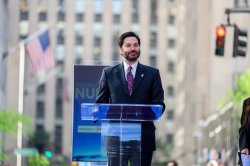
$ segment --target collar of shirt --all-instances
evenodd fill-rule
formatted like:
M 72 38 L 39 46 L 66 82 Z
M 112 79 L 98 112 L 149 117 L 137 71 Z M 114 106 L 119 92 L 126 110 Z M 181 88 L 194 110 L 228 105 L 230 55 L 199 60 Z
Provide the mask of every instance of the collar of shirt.
M 136 70 L 138 65 L 138 61 L 135 61 L 137 62 L 131 65 L 132 69 L 132 73 L 135 79 Z M 124 71 L 125 75 L 126 80 L 127 79 L 126 75 L 127 77 L 127 70 L 129 66 L 124 60 L 123 62 L 124 69 L 125 73 Z

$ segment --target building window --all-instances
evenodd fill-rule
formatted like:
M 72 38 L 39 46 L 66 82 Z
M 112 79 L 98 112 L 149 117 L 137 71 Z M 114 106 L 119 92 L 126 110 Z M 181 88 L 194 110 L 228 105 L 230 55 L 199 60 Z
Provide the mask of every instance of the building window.
M 65 0 L 58 0 L 59 11 L 65 11 Z
M 101 47 L 101 38 L 96 36 L 94 39 L 94 46 L 97 47 Z
M 19 6 L 20 10 L 20 20 L 28 20 L 28 4 L 27 0 L 20 0 Z M 6 1 L 6 2 L 3 2 L 7 4 L 7 1 L 7 0 Z
M 56 112 L 55 115 L 56 113 L 56 118 L 57 118 L 61 119 L 62 117 L 63 104 L 62 99 L 63 83 L 63 78 L 59 77 L 58 79 L 57 77 L 56 86 L 56 99 L 55 108 Z
M 21 21 L 19 25 L 19 35 L 22 36 L 27 36 L 29 32 L 29 24 L 27 20 L 25 21 Z
M 96 65 L 100 65 L 101 63 L 101 53 L 100 48 L 96 47 L 95 47 L 93 51 L 94 55 L 94 60 Z
M 75 39 L 76 41 L 76 45 L 82 45 L 83 44 L 83 40 L 82 36 L 78 35 L 77 34 Z
M 235 0 L 234 3 L 235 7 L 238 8 L 248 8 L 249 7 L 249 3 L 248 0 Z
M 170 61 L 170 63 L 169 61 L 167 66 L 168 68 L 168 72 L 173 74 L 174 72 L 174 63 Z
M 54 142 L 55 146 L 55 150 L 54 148 L 56 154 L 61 154 L 62 152 L 62 126 L 57 125 L 56 127 L 55 125 L 55 138 Z
M 150 35 L 150 48 L 156 48 L 157 46 L 157 33 L 155 32 L 151 32 Z
M 170 109 L 170 110 L 167 111 L 167 119 L 169 120 L 173 120 L 174 118 L 174 111 Z
M 76 22 L 83 22 L 84 20 L 83 21 L 84 17 L 84 14 L 82 13 L 76 13 Z
M 173 143 L 173 134 L 167 134 L 166 143 L 172 145 Z
M 48 2 L 50 1 L 44 0 L 39 0 L 38 2 L 38 6 L 37 11 L 40 12 L 45 12 L 48 8 Z
M 56 108 L 55 111 L 56 109 L 55 115 L 56 119 L 62 119 L 63 115 L 63 104 L 61 96 L 59 97 L 61 98 L 57 98 L 56 101 Z
M 57 15 L 57 20 L 60 21 L 65 21 L 65 13 L 63 11 L 59 11 Z
M 112 0 L 112 13 L 115 14 L 119 14 L 120 16 L 122 9 L 122 0 Z
M 97 13 L 99 14 L 95 14 L 95 22 L 102 22 L 102 14 L 101 14 Z
M 173 86 L 168 86 L 167 91 L 167 93 L 169 97 L 173 97 L 174 95 L 174 90 Z
M 75 64 L 82 64 L 83 62 L 81 57 L 80 56 L 76 56 L 75 60 Z
M 151 24 L 156 24 L 157 22 L 157 0 L 151 0 L 151 6 L 150 4 L 151 11 L 150 9 L 151 13 L 150 16 L 150 20 Z
M 82 64 L 84 59 L 83 58 L 82 54 L 83 56 L 83 46 L 77 46 L 74 52 L 74 63 L 77 64 Z
M 103 11 L 104 4 L 103 0 L 94 0 L 94 13 L 97 14 L 99 13 L 100 15 Z
M 61 66 L 65 65 L 64 64 L 64 61 L 62 60 L 57 60 L 56 63 L 56 65 Z
M 93 42 L 94 46 L 93 52 L 94 56 L 94 60 L 96 65 L 100 65 L 101 63 L 101 46 L 102 42 L 101 38 L 101 34 L 99 34 L 100 30 L 99 33 L 96 29 L 95 31 L 94 44 Z
M 45 92 L 45 84 L 42 84 L 38 86 L 37 91 L 38 96 L 40 94 L 44 94 Z
M 57 98 L 60 98 L 61 97 L 61 93 L 63 88 L 63 78 L 59 77 L 58 79 L 57 77 L 56 86 L 56 92 Z
M 115 63 L 118 61 L 119 61 L 120 54 L 119 53 L 117 47 L 113 47 L 113 57 L 112 58 Z M 117 34 L 114 34 L 113 37 L 112 41 L 113 45 L 113 46 L 117 46 L 118 44 L 117 45 L 118 38 Z
M 44 126 L 40 124 L 37 124 L 36 127 L 36 131 L 44 131 Z
M 46 21 L 47 19 L 47 13 L 45 11 L 41 11 L 40 13 L 39 11 L 39 21 Z
M 115 50 L 113 50 L 113 57 L 112 58 L 115 63 L 118 61 L 119 61 L 120 54 L 119 53 L 117 49 Z
M 44 119 L 44 101 L 37 101 L 36 106 L 37 110 L 36 108 L 37 111 L 36 112 L 36 118 L 40 119 Z
M 65 0 L 58 0 L 58 8 L 59 6 L 57 16 L 57 21 L 65 21 Z
M 113 21 L 115 24 L 119 24 L 120 22 L 120 14 L 114 14 L 113 17 Z
M 139 22 L 139 18 L 138 13 L 133 13 L 132 16 L 132 23 L 138 23 Z
M 64 45 L 58 45 L 56 46 L 56 50 L 55 59 L 58 61 L 63 62 L 64 61 L 65 53 L 65 49 Z
M 29 36 L 25 35 L 20 35 L 19 38 L 21 40 L 23 40 L 27 38 Z
M 20 20 L 23 21 L 28 20 L 28 11 L 20 11 Z
M 157 65 L 157 60 L 156 56 L 153 55 L 148 58 L 150 58 L 149 63 L 150 61 L 150 66 L 156 67 Z
M 78 13 L 84 13 L 85 9 L 85 0 L 75 0 L 75 12 Z
M 58 31 L 57 38 L 57 44 L 62 44 L 63 46 L 64 42 L 64 31 L 65 30 L 61 29 Z
M 175 48 L 175 43 L 176 45 L 175 40 L 176 39 L 169 39 L 168 42 L 168 48 Z
M 171 14 L 169 14 L 168 19 L 168 24 L 170 25 L 174 25 L 175 21 L 175 16 Z
M 139 19 L 139 14 L 138 13 L 139 9 L 138 4 L 138 0 L 132 0 L 132 23 L 138 23 Z

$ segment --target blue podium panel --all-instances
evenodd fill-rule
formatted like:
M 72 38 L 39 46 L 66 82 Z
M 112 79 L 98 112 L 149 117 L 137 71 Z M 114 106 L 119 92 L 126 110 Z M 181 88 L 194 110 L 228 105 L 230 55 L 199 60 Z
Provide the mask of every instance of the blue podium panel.
M 162 114 L 162 109 L 163 109 L 162 105 L 152 105 L 132 104 L 134 105 L 128 104 L 100 104 L 85 103 L 81 104 L 81 116 L 82 120 L 91 120 L 95 121 L 102 120 L 107 120 L 128 121 L 152 121 L 159 120 Z
M 81 119 L 84 121 L 91 121 L 95 124 L 101 123 L 100 127 L 92 126 L 81 126 L 80 132 L 81 131 L 92 133 L 97 132 L 101 133 L 100 141 L 92 139 L 92 134 L 88 135 L 88 140 L 93 140 L 93 143 L 100 145 L 99 154 L 91 154 L 91 150 L 86 153 L 86 156 L 82 155 L 81 157 L 82 161 L 107 161 L 113 165 L 117 166 L 122 165 L 130 165 L 141 166 L 141 122 L 146 121 L 152 121 L 159 120 L 162 114 L 163 107 L 160 105 L 147 105 L 137 104 L 133 105 L 129 104 L 103 104 L 81 103 Z

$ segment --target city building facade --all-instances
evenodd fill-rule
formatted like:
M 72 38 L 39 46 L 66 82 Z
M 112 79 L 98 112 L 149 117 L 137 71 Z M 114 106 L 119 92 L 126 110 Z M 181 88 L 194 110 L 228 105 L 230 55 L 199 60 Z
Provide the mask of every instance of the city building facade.
M 246 57 L 239 57 L 233 58 L 233 47 L 234 33 L 233 26 L 226 26 L 226 39 L 224 56 L 215 56 L 215 38 L 216 40 L 215 28 L 222 24 L 227 24 L 227 16 L 225 13 L 225 8 L 249 8 L 248 1 L 233 0 L 231 1 L 198 1 L 194 0 L 192 1 L 180 0 L 178 7 L 178 22 L 177 24 L 178 38 L 177 42 L 178 58 L 176 65 L 176 88 L 175 123 L 174 146 L 173 157 L 177 159 L 181 165 L 201 165 L 209 159 L 208 156 L 204 159 L 201 157 L 204 149 L 209 151 L 212 145 L 219 150 L 219 146 L 215 147 L 218 144 L 214 142 L 207 145 L 203 144 L 201 149 L 201 142 L 207 142 L 203 139 L 209 139 L 209 134 L 204 132 L 203 123 L 210 115 L 214 114 L 218 111 L 218 107 L 221 101 L 226 98 L 230 91 L 234 91 L 236 76 L 248 69 L 250 64 L 250 52 L 248 46 Z M 235 13 L 230 15 L 231 24 L 235 24 L 249 32 L 250 28 L 248 22 L 250 15 L 241 13 Z M 216 127 L 210 125 L 211 128 L 215 129 Z M 223 120 L 228 123 L 229 119 Z M 223 119 L 221 116 L 216 116 L 219 118 Z M 234 143 L 237 144 L 237 139 Z M 219 136 L 213 135 L 217 138 Z M 229 154 L 230 150 L 226 153 Z M 248 37 L 248 43 L 250 42 Z
M 4 109 L 6 102 L 5 104 L 6 90 L 6 62 L 8 49 L 7 38 L 7 1 L 1 1 L 0 4 L 0 16 L 1 20 L 0 33 L 0 64 L 1 68 L 0 73 L 0 110 Z
M 33 118 L 32 130 L 37 131 L 45 131 L 49 133 L 54 155 L 60 155 L 70 158 L 71 154 L 72 134 L 72 106 L 73 84 L 73 68 L 74 64 L 91 65 L 111 65 L 119 63 L 121 59 L 118 49 L 117 41 L 120 34 L 126 31 L 135 31 L 141 38 L 141 53 L 140 62 L 159 68 L 165 92 L 166 111 L 160 122 L 156 122 L 157 126 L 157 142 L 159 146 L 155 156 L 154 161 L 162 161 L 172 158 L 176 159 L 180 165 L 197 165 L 201 164 L 203 150 L 207 146 L 203 144 L 205 138 L 209 136 L 202 123 L 216 112 L 220 100 L 226 97 L 227 93 L 235 88 L 235 78 L 249 67 L 250 61 L 250 47 L 247 47 L 247 57 L 232 58 L 233 42 L 233 30 L 232 26 L 227 26 L 225 52 L 223 57 L 215 56 L 215 27 L 221 24 L 227 24 L 227 17 L 224 12 L 226 8 L 247 8 L 250 3 L 244 0 L 202 1 L 193 0 L 189 1 L 184 0 L 92 0 L 9 0 L 7 4 L 8 15 L 12 17 L 8 19 L 8 50 L 12 50 L 7 59 L 6 92 L 6 106 L 17 110 L 18 106 L 17 91 L 18 93 L 19 50 L 14 48 L 18 47 L 20 42 L 25 40 L 34 34 L 44 29 L 49 28 L 51 43 L 56 61 L 56 68 L 46 73 L 34 72 L 27 55 L 25 59 L 24 114 Z M 249 14 L 238 14 L 230 14 L 231 23 L 250 31 Z M 15 140 L 8 138 L 10 143 L 6 145 L 6 149 L 10 151 L 16 149 Z M 68 85 L 68 96 L 62 96 L 62 90 Z M 24 138 L 23 147 L 27 146 L 27 138 Z M 212 147 L 210 141 L 208 148 Z M 5 41 L 2 36 L 0 41 Z
M 71 1 L 65 0 L 9 0 L 8 6 L 11 17 L 9 21 L 8 47 L 13 48 L 19 45 L 20 42 L 26 42 L 29 37 L 49 27 L 51 42 L 56 62 L 56 68 L 46 73 L 34 71 L 27 55 L 25 59 L 24 110 L 24 114 L 30 116 L 33 120 L 32 127 L 33 131 L 46 131 L 50 136 L 50 140 L 53 146 L 52 152 L 56 155 L 60 155 L 70 158 L 71 154 L 72 134 L 72 106 L 73 84 L 73 66 L 76 64 L 89 65 L 113 65 L 121 62 L 122 58 L 119 54 L 117 41 L 120 34 L 126 31 L 134 31 L 141 37 L 141 51 L 140 62 L 159 68 L 165 92 L 165 101 L 168 106 L 160 122 L 156 122 L 157 128 L 157 140 L 164 146 L 173 144 L 173 135 L 174 131 L 172 130 L 174 109 L 174 84 L 176 56 L 176 39 L 177 33 L 175 29 L 176 15 L 176 1 L 152 0 L 147 1 L 141 0 L 75 0 Z M 12 53 L 8 60 L 7 98 L 7 106 L 17 110 L 18 99 L 13 97 L 18 91 L 18 82 L 14 80 L 18 79 L 18 72 L 19 60 L 18 51 Z M 68 96 L 62 96 L 62 90 L 68 85 Z M 160 152 L 156 153 L 160 160 L 166 160 L 165 156 Z M 27 141 L 29 139 L 24 136 L 23 147 L 28 146 Z M 15 144 L 10 144 L 6 145 L 8 149 L 15 149 Z M 168 118 L 166 121 L 166 114 Z
M 7 38 L 7 1 L 0 1 L 0 19 L 1 17 L 0 24 L 0 112 L 5 110 L 6 102 L 6 80 L 7 72 L 6 74 L 7 68 L 7 60 L 6 62 L 7 56 L 7 49 L 8 51 Z M 0 130 L 0 140 L 3 141 L 4 139 L 4 132 L 3 134 Z M 1 146 L 0 149 L 0 153 L 4 152 L 5 151 L 3 146 Z

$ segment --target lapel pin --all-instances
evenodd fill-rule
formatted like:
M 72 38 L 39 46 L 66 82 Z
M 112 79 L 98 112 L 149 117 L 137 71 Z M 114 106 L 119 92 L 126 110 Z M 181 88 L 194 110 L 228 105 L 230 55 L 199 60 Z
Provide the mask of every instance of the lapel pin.
M 141 74 L 141 77 L 144 77 L 144 74 Z

